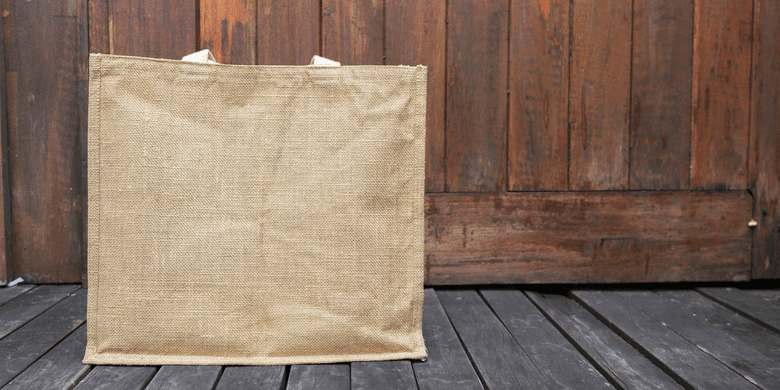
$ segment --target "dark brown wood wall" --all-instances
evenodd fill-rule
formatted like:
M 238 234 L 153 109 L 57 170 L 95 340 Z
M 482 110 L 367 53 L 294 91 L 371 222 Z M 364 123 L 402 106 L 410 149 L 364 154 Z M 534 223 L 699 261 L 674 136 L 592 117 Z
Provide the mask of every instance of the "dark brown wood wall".
M 332 0 L 279 1 L 261 0 L 55 0 L 49 1 L 3 0 L 4 110 L 8 115 L 3 156 L 8 158 L 3 204 L 6 209 L 0 266 L 32 282 L 72 282 L 84 279 L 86 267 L 86 54 L 93 52 L 178 59 L 201 48 L 210 48 L 219 62 L 237 64 L 307 64 L 315 53 L 346 64 L 426 64 L 429 68 L 426 169 L 426 281 L 434 284 L 537 282 L 631 282 L 699 280 L 742 280 L 780 277 L 780 44 L 780 4 L 766 0 L 500 0 L 378 1 Z

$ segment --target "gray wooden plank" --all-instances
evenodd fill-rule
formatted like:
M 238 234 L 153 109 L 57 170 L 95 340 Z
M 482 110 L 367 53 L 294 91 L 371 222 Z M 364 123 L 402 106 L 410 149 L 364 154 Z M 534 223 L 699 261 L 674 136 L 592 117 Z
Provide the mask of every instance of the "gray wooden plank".
M 159 369 L 150 383 L 146 386 L 145 390 L 212 390 L 222 370 L 222 366 L 168 366 L 163 366 Z
M 780 353 L 761 347 L 769 343 L 780 345 L 780 336 L 771 333 L 756 337 L 745 330 L 739 331 L 735 327 L 754 325 L 753 331 L 761 327 L 743 318 L 744 322 L 731 324 L 731 320 L 739 321 L 739 316 L 722 306 L 718 309 L 712 301 L 693 291 L 663 291 L 656 293 L 649 291 L 624 291 L 616 293 L 628 302 L 662 323 L 667 327 L 761 388 L 767 389 L 774 388 L 780 384 Z M 775 359 L 766 356 L 773 353 Z M 731 316 L 732 312 L 736 317 Z
M 780 333 L 780 290 L 743 290 L 735 288 L 699 288 L 698 291 L 728 307 L 744 316 L 749 318 L 774 331 Z
M 390 390 L 418 390 L 410 360 L 395 360 L 393 361 L 357 362 L 352 362 L 350 366 L 351 376 L 351 390 L 357 390 L 385 389 Z
M 535 364 L 555 387 L 574 389 L 610 389 L 614 388 L 589 361 L 576 350 L 569 342 L 526 297 L 523 293 L 517 290 L 481 290 L 482 295 L 504 325 L 514 337 Z
M 310 389 L 315 390 L 329 390 L 350 389 L 350 364 L 320 364 L 316 365 L 291 365 L 286 390 L 306 390 Z
M 573 300 L 560 295 L 545 295 L 532 292 L 526 292 L 529 296 L 566 334 L 593 363 L 600 367 L 600 371 L 611 378 L 620 388 L 644 390 L 657 389 L 682 389 L 682 386 L 606 326 L 589 312 Z
M 245 389 L 260 390 L 278 390 L 281 388 L 285 372 L 285 366 L 231 366 L 225 368 L 217 384 L 216 390 L 241 390 Z
M 0 306 L 1 306 L 34 287 L 34 285 L 19 285 L 11 287 L 0 287 Z
M 70 294 L 77 290 L 79 286 L 69 285 L 60 286 L 54 285 L 42 285 L 22 295 L 0 307 L 0 338 L 4 337 L 62 300 Z
M 113 366 L 106 365 L 102 366 L 95 366 L 84 379 L 75 388 L 75 390 L 96 390 L 100 389 L 107 390 L 139 390 L 144 389 L 156 372 L 157 368 L 153 366 Z
M 667 371 L 673 372 L 690 387 L 708 389 L 738 389 L 756 388 L 750 382 L 667 327 L 660 321 L 646 314 L 636 307 L 626 302 L 621 296 L 614 292 L 596 291 L 573 291 L 572 294 L 584 305 L 588 307 L 610 324 L 613 330 L 632 341 L 634 346 L 657 363 L 666 367 Z
M 487 388 L 492 390 L 501 389 L 516 389 L 520 388 L 539 389 L 548 388 L 548 381 L 540 371 L 529 358 L 526 353 L 476 292 L 470 290 L 446 291 L 440 290 L 436 292 L 441 303 L 472 359 Z
M 73 332 L 55 347 L 44 355 L 5 386 L 3 390 L 49 389 L 56 388 L 71 388 L 91 367 L 81 363 L 86 346 L 86 326 L 82 325 Z
M 483 387 L 458 337 L 438 299 L 437 295 L 432 288 L 425 289 L 422 329 L 428 355 L 425 361 L 416 361 L 412 363 L 418 385 L 421 390 L 447 390 L 452 389 L 475 390 L 483 390 Z
M 0 386 L 4 385 L 32 364 L 39 358 L 86 320 L 86 309 L 87 297 L 86 290 L 80 289 L 71 295 L 4 338 L 0 340 Z

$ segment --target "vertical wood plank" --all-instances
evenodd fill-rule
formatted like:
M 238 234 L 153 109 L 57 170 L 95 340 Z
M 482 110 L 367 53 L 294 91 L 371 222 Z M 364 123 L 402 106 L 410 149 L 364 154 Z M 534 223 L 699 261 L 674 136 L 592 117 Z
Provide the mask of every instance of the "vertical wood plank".
M 568 125 L 570 2 L 565 0 L 531 1 L 511 0 L 511 13 L 509 85 L 508 142 L 508 190 L 514 191 L 568 190 Z
M 571 122 L 569 190 L 623 190 L 628 188 L 630 90 L 631 86 L 631 50 L 632 0 L 575 1 L 573 12 L 570 118 Z
M 749 187 L 754 188 L 755 203 L 754 210 L 754 218 L 758 223 L 753 235 L 753 259 L 752 274 L 753 278 L 780 278 L 780 130 L 780 58 L 780 46 L 777 38 L 780 34 L 780 3 L 772 0 L 755 0 L 752 97 L 751 101 L 752 109 L 750 137 L 750 172 Z
M 747 185 L 747 165 L 749 110 L 749 91 L 752 31 L 752 3 L 744 0 L 696 0 L 694 15 L 695 29 L 693 51 L 692 105 L 693 115 L 691 134 L 691 189 L 744 189 Z
M 505 190 L 507 111 L 507 69 L 508 7 L 506 1 L 492 0 L 471 1 L 463 0 L 452 0 L 448 6 L 447 80 L 446 159 L 447 163 L 446 190 L 450 192 L 499 192 Z
M 88 20 L 89 38 L 89 52 L 104 54 L 110 53 L 109 44 L 109 13 L 108 4 L 109 0 L 88 0 L 88 10 L 89 16 Z
M 109 44 L 110 54 L 130 55 L 170 59 L 180 59 L 184 56 L 193 53 L 196 49 L 196 38 L 195 33 L 196 21 L 195 10 L 196 2 L 192 0 L 140 0 L 136 1 L 118 0 L 109 0 Z
M 77 7 L 78 39 L 77 67 L 78 71 L 78 137 L 79 145 L 78 162 L 80 166 L 79 184 L 75 196 L 81 200 L 82 222 L 79 231 L 81 242 L 80 260 L 81 266 L 81 282 L 87 284 L 87 260 L 88 240 L 86 219 L 88 203 L 87 195 L 88 191 L 87 170 L 88 111 L 89 49 L 89 0 L 76 0 Z
M 383 2 L 376 0 L 367 1 L 353 0 L 322 0 L 322 53 L 326 58 L 340 62 L 345 65 L 383 64 L 384 27 Z
M 257 32 L 256 21 L 257 15 L 256 8 L 256 0 L 199 0 L 200 41 L 198 50 L 207 49 L 211 50 L 217 62 L 229 64 L 255 64 L 256 58 L 256 48 L 255 39 Z
M 287 1 L 271 0 L 258 0 L 257 33 L 257 63 L 265 65 L 308 65 L 313 55 L 320 54 L 319 46 L 320 42 L 320 2 L 316 0 Z
M 78 2 L 61 0 L 43 3 L 18 0 L 4 0 L 3 7 L 8 16 L 5 20 L 7 102 L 8 114 L 8 145 L 12 233 L 11 237 L 14 273 L 29 282 L 40 283 L 80 282 L 82 277 L 82 200 L 80 195 L 81 175 L 79 104 L 78 98 L 79 50 Z
M 632 75 L 631 143 L 629 175 L 630 189 L 676 190 L 689 188 L 690 179 L 691 93 L 691 81 L 693 0 L 634 0 Z
M 10 230 L 9 185 L 7 132 L 8 128 L 6 105 L 6 92 L 5 81 L 6 77 L 5 68 L 5 49 L 3 27 L 3 18 L 0 18 L 0 176 L 0 184 L 3 188 L 0 197 L 0 287 L 12 280 L 13 272 L 11 263 L 9 242 Z
M 446 2 L 440 1 L 389 0 L 385 3 L 386 31 L 386 50 L 387 64 L 394 65 L 400 64 L 411 65 L 422 64 L 428 66 L 428 87 L 426 139 L 426 192 L 443 192 L 445 179 L 444 140 L 444 105 L 445 83 Z

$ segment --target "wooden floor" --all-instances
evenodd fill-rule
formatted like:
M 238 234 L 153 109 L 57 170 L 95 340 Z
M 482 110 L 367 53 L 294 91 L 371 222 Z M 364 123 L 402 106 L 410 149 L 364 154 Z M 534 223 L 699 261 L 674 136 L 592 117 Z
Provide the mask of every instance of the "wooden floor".
M 233 366 L 91 366 L 81 364 L 86 342 L 86 291 L 75 285 L 27 286 L 0 288 L 0 386 L 3 390 L 64 388 L 87 389 L 517 389 L 605 389 L 610 388 L 645 389 L 699 388 L 706 389 L 780 389 L 780 289 L 757 290 L 719 287 L 652 290 L 547 290 L 489 289 L 426 289 L 423 328 L 429 356 L 426 361 L 359 362 L 348 364 L 249 367 Z

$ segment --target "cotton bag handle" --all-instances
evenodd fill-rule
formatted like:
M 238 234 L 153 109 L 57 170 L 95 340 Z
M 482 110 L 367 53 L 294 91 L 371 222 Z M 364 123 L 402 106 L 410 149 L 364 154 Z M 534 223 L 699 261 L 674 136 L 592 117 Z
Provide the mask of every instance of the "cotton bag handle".
M 206 63 L 217 64 L 215 58 L 208 48 L 200 51 L 187 55 L 182 58 L 182 61 L 194 62 L 199 63 Z M 314 55 L 310 63 L 310 66 L 340 66 L 340 63 L 317 55 Z

